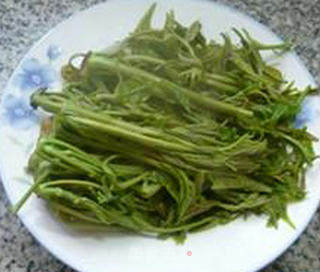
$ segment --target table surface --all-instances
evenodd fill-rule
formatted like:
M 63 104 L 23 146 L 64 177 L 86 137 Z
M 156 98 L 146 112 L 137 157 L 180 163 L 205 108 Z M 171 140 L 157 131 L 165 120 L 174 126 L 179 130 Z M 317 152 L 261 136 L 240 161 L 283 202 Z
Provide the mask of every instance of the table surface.
M 13 70 L 35 41 L 58 23 L 75 13 L 103 1 L 99 0 L 0 0 L 0 94 Z M 284 38 L 297 40 L 299 44 L 296 49 L 301 58 L 318 83 L 320 83 L 320 0 L 221 0 L 217 2 L 232 6 L 248 14 L 269 27 L 280 36 Z M 8 212 L 8 201 L 5 195 L 2 185 L 0 187 L 0 272 L 73 272 L 73 270 L 60 262 L 35 241 L 17 217 Z M 263 272 L 320 272 L 320 213 L 319 209 L 307 229 L 297 242 L 272 264 L 263 270 Z

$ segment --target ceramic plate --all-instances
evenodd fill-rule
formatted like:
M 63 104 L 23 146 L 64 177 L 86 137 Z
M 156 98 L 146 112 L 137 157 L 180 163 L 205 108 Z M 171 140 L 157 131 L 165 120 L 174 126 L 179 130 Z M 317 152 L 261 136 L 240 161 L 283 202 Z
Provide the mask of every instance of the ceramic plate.
M 199 271 L 204 272 L 251 272 L 259 270 L 273 260 L 292 244 L 305 228 L 317 208 L 320 196 L 320 174 L 317 162 L 307 173 L 307 199 L 289 207 L 289 214 L 296 226 L 294 230 L 282 221 L 277 229 L 267 228 L 265 217 L 251 217 L 245 221 L 240 219 L 227 225 L 196 234 L 189 235 L 185 245 L 176 245 L 171 239 L 166 241 L 125 234 L 101 234 L 83 233 L 72 230 L 57 222 L 48 211 L 43 201 L 33 196 L 22 209 L 19 216 L 30 231 L 41 243 L 57 257 L 80 272 L 100 272 L 104 271 L 121 272 Z M 154 0 L 127 0 L 115 1 L 111 0 L 76 15 L 54 28 L 29 51 L 11 77 L 2 95 L 0 136 L 1 176 L 10 201 L 15 203 L 27 189 L 32 181 L 25 171 L 26 163 L 38 137 L 40 117 L 29 107 L 29 95 L 38 87 L 58 87 L 60 83 L 59 69 L 74 52 L 85 52 L 91 49 L 99 50 L 110 46 L 127 35 L 132 30 L 144 11 L 149 7 Z M 255 37 L 264 42 L 274 43 L 281 41 L 265 27 L 235 10 L 208 1 L 194 0 L 159 0 L 154 23 L 158 27 L 164 22 L 165 12 L 171 9 L 175 10 L 178 20 L 187 24 L 199 19 L 203 25 L 204 32 L 207 37 L 219 39 L 219 32 L 230 31 L 232 27 L 245 28 Z M 299 87 L 314 85 L 314 81 L 303 65 L 294 54 L 288 54 L 277 62 L 288 80 L 294 80 Z M 306 101 L 303 109 L 297 120 L 297 125 L 306 124 L 313 134 L 320 136 L 320 125 L 319 98 L 315 97 Z M 319 154 L 320 144 L 315 144 L 316 153 Z

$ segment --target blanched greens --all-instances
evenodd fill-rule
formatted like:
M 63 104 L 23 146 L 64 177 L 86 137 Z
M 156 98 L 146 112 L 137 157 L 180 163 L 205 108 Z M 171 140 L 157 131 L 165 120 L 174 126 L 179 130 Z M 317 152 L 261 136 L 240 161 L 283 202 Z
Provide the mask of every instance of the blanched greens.
M 173 236 L 183 239 L 188 232 L 199 231 L 230 222 L 238 217 L 253 214 L 266 214 L 270 226 L 276 226 L 280 218 L 292 224 L 286 212 L 288 204 L 305 198 L 304 173 L 315 158 L 312 146 L 313 137 L 305 129 L 296 129 L 293 124 L 304 97 L 316 91 L 311 88 L 300 90 L 291 83 L 286 82 L 278 69 L 267 64 L 259 54 L 264 50 L 274 50 L 277 55 L 291 48 L 289 44 L 265 45 L 251 37 L 247 31 L 233 29 L 239 40 L 239 44 L 234 43 L 226 33 L 222 35 L 222 42 L 208 41 L 201 33 L 201 24 L 196 22 L 186 27 L 177 22 L 172 11 L 168 13 L 162 30 L 151 28 L 151 21 L 155 8 L 154 4 L 144 16 L 134 31 L 111 51 L 95 52 L 75 55 L 62 70 L 64 85 L 61 91 L 39 90 L 32 97 L 32 105 L 52 114 L 51 118 L 44 122 L 40 139 L 29 163 L 29 169 L 35 180 L 34 186 L 14 208 L 16 212 L 32 192 L 45 199 L 60 218 L 68 222 L 119 227 L 141 233 L 157 234 L 163 237 Z M 75 58 L 82 58 L 81 68 L 74 65 Z

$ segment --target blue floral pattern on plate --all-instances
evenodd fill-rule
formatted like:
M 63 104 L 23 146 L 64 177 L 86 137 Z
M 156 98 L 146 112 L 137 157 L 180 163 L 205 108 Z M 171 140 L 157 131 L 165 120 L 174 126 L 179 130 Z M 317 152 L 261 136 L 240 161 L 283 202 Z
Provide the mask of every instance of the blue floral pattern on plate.
M 30 105 L 29 100 L 25 97 L 16 97 L 12 95 L 7 95 L 9 96 L 4 97 L 3 106 L 3 120 L 11 126 L 15 128 L 22 129 L 26 129 L 33 125 L 37 123 L 39 119 L 32 107 Z
M 50 45 L 46 51 L 46 55 L 48 59 L 48 63 L 43 63 L 35 58 L 29 58 L 23 62 L 20 69 L 13 79 L 13 86 L 17 87 L 18 94 L 9 94 L 3 98 L 1 113 L 4 123 L 13 128 L 20 129 L 27 129 L 35 125 L 39 120 L 39 118 L 32 107 L 30 105 L 30 101 L 29 97 L 32 92 L 39 88 L 48 88 L 58 81 L 58 72 L 52 67 L 52 62 L 58 59 L 62 53 L 62 51 L 57 45 Z
M 298 128 L 302 128 L 310 124 L 315 120 L 316 120 L 318 115 L 320 114 L 320 110 L 318 108 L 319 98 L 317 97 L 307 97 L 303 102 L 302 107 L 300 112 L 296 118 L 295 123 L 295 127 Z
M 36 59 L 32 58 L 25 61 L 22 65 L 21 70 L 14 79 L 14 84 L 18 86 L 21 91 L 31 90 L 36 88 L 49 87 L 57 80 L 57 74 L 55 70 L 51 66 L 47 64 L 42 64 Z
M 57 59 L 62 53 L 62 52 L 61 48 L 56 45 L 50 45 L 48 48 L 47 53 L 47 57 L 52 61 Z

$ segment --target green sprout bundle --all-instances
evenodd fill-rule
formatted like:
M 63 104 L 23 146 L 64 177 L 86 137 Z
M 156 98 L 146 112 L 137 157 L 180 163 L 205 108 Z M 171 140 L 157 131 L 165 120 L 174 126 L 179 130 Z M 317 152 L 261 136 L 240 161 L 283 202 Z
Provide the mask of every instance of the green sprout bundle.
M 304 129 L 294 128 L 294 120 L 300 110 L 303 99 L 316 91 L 311 88 L 300 90 L 291 83 L 286 82 L 278 69 L 269 65 L 261 56 L 261 51 L 272 50 L 278 55 L 291 48 L 287 43 L 272 45 L 263 44 L 251 37 L 247 31 L 233 29 L 240 42 L 235 44 L 227 34 L 222 34 L 222 42 L 210 41 L 201 34 L 201 24 L 197 21 L 187 27 L 176 21 L 173 11 L 168 13 L 162 30 L 151 28 L 151 21 L 155 8 L 154 4 L 146 13 L 134 31 L 111 51 L 90 52 L 73 56 L 68 64 L 61 69 L 64 82 L 62 90 L 38 90 L 32 97 L 32 105 L 52 115 L 43 122 L 40 138 L 29 162 L 29 170 L 34 178 L 34 185 L 14 208 L 16 212 L 32 192 L 45 200 L 60 219 L 71 224 L 118 228 L 140 233 L 184 239 L 187 233 L 208 229 L 251 214 L 266 215 L 270 226 L 276 226 L 280 218 L 293 225 L 286 212 L 288 204 L 302 200 L 305 196 L 304 179 L 306 170 L 315 158 L 311 143 L 316 139 Z M 74 66 L 75 58 L 82 59 L 81 67 Z

